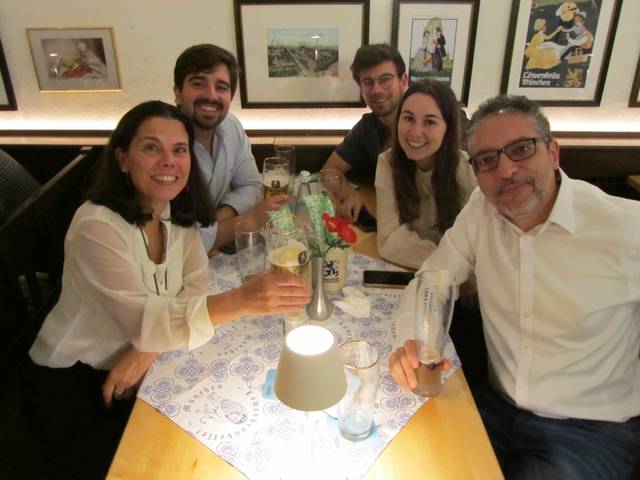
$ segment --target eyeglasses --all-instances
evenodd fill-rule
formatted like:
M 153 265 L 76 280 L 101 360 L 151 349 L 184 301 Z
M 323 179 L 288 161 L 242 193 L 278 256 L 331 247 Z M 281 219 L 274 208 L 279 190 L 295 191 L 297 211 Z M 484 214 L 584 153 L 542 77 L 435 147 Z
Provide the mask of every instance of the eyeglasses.
M 371 77 L 362 78 L 360 81 L 361 88 L 365 90 L 372 90 L 376 82 L 377 82 L 382 89 L 388 89 L 392 84 L 395 75 L 387 73 L 375 78 L 369 78 Z
M 483 152 L 470 158 L 469 162 L 473 167 L 476 172 L 487 172 L 498 167 L 500 154 L 503 153 L 513 162 L 517 162 L 525 160 L 533 156 L 536 152 L 536 143 L 541 140 L 546 142 L 548 139 L 544 137 L 535 137 L 516 141 L 497 150 Z

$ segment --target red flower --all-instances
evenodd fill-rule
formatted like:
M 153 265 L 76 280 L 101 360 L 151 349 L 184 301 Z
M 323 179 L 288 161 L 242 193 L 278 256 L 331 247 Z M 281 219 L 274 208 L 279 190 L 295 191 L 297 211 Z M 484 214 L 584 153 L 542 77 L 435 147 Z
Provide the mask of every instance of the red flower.
M 340 237 L 347 243 L 350 244 L 354 244 L 356 241 L 356 234 L 354 230 L 347 225 L 349 224 L 344 224 L 344 226 L 337 232 Z
M 348 226 L 349 222 L 346 219 L 338 217 L 330 217 L 326 212 L 322 214 L 322 218 L 328 231 L 335 233 L 337 233 L 342 229 Z

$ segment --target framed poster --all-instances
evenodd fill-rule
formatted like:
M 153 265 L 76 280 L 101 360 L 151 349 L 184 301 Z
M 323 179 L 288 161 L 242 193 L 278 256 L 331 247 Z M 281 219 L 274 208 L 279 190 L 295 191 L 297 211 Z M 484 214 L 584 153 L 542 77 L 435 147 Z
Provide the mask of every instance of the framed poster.
M 4 54 L 1 41 L 0 42 L 0 110 L 17 110 L 17 104 L 10 78 L 8 68 Z
M 112 28 L 71 28 L 37 29 L 26 29 L 40 91 L 91 91 L 120 90 L 120 82 L 112 32 Z
M 356 107 L 363 106 L 357 85 L 352 78 L 350 66 L 358 47 L 368 42 L 369 0 L 345 1 L 341 0 L 327 1 L 263 1 L 235 0 L 235 12 L 238 58 L 240 66 L 241 102 L 243 108 L 336 107 Z
M 503 93 L 524 95 L 544 105 L 569 106 L 599 106 L 622 0 L 513 0 L 510 26 L 501 89 Z
M 639 59 L 634 78 L 630 97 L 629 102 L 629 107 L 640 107 L 640 59 Z
M 480 0 L 394 0 L 392 31 L 392 44 L 397 47 L 405 62 L 410 83 L 425 78 L 431 78 L 446 82 L 452 89 L 461 103 L 467 106 Z

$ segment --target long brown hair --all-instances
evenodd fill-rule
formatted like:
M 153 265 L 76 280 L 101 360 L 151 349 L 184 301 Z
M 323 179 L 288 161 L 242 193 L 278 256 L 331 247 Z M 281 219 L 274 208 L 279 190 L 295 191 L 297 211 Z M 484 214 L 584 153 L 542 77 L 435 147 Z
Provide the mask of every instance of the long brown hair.
M 436 225 L 442 233 L 453 224 L 456 217 L 462 207 L 461 191 L 455 176 L 458 165 L 461 134 L 461 123 L 458 103 L 452 90 L 444 82 L 426 79 L 412 84 L 404 94 L 399 104 L 396 122 L 396 133 L 391 155 L 392 176 L 397 210 L 402 224 L 409 223 L 418 218 L 420 198 L 416 182 L 416 163 L 408 158 L 399 143 L 397 132 L 398 122 L 403 105 L 409 96 L 418 93 L 432 97 L 438 105 L 447 127 L 441 146 L 435 154 L 435 159 L 431 181 L 436 205 Z

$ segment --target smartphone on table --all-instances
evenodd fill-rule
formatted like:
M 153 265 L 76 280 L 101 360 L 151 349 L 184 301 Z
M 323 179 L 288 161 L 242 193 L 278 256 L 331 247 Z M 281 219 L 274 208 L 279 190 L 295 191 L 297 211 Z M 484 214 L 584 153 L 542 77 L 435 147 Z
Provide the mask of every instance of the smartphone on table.
M 365 287 L 388 288 L 403 288 L 414 278 L 415 274 L 414 272 L 395 271 L 371 270 L 365 270 L 363 273 L 363 284 Z
M 365 232 L 369 232 L 376 231 L 377 227 L 377 223 L 376 218 L 371 215 L 366 208 L 362 208 L 357 219 L 355 223 L 361 230 Z

